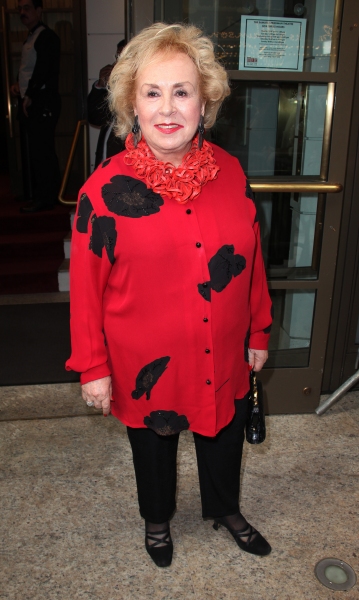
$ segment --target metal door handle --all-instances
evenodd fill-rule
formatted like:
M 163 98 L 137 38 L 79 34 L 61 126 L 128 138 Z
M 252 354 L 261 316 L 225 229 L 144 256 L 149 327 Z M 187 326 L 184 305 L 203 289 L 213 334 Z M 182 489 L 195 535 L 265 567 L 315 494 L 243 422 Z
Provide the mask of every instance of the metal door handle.
M 257 181 L 259 180 L 249 178 L 249 182 L 253 191 L 256 192 L 270 192 L 303 193 L 314 193 L 318 194 L 335 193 L 339 193 L 343 188 L 342 184 L 338 183 L 332 183 L 324 181 L 298 182 L 298 181 L 291 183 L 289 181 L 285 182 L 268 181 Z

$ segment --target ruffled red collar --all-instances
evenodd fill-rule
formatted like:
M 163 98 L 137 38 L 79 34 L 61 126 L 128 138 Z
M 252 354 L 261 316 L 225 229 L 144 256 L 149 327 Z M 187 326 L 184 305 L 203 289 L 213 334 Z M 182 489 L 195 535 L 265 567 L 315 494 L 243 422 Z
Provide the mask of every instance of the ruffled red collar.
M 186 204 L 189 200 L 193 200 L 200 192 L 203 185 L 216 178 L 219 168 L 216 163 L 210 144 L 204 140 L 201 150 L 198 149 L 198 137 L 194 139 L 191 150 L 185 155 L 180 166 L 176 167 L 168 162 L 162 162 L 155 157 L 143 138 L 138 142 L 137 148 L 135 148 L 132 133 L 126 137 L 126 147 L 128 151 L 124 158 L 125 164 L 133 167 L 138 177 L 146 183 L 147 187 L 162 196 L 169 196 L 181 204 Z

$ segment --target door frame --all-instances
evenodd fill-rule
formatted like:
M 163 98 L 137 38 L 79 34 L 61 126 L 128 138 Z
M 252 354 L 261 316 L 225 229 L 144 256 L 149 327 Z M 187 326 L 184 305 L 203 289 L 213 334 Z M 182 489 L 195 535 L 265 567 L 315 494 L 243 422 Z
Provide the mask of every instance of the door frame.
M 351 132 L 349 144 L 344 194 L 342 218 L 339 242 L 337 264 L 334 287 L 332 309 L 324 371 L 322 390 L 325 393 L 334 391 L 355 372 L 358 367 L 358 358 L 359 346 L 355 342 L 356 333 L 359 316 L 359 203 L 359 111 L 354 109 L 359 106 L 359 52 L 358 52 L 352 115 L 351 120 Z

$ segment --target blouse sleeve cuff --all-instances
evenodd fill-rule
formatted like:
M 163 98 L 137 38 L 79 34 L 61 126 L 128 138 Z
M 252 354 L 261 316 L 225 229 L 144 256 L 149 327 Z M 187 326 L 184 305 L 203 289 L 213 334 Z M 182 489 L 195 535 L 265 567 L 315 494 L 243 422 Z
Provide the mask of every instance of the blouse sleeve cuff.
M 262 331 L 258 332 L 256 332 L 250 335 L 249 343 L 249 347 L 250 349 L 261 350 L 268 350 L 269 338 L 269 334 L 267 334 Z
M 97 380 L 111 375 L 111 372 L 107 363 L 106 363 L 90 369 L 80 375 L 80 381 L 82 385 L 91 381 Z

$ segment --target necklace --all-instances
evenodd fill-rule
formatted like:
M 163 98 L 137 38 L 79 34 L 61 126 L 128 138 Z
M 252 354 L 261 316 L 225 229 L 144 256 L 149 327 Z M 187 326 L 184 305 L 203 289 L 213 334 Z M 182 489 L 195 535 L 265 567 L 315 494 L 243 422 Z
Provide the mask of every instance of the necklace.
M 198 140 L 197 136 L 193 141 L 191 150 L 185 155 L 180 165 L 176 167 L 169 162 L 160 161 L 154 156 L 143 137 L 138 143 L 135 149 L 132 133 L 126 137 L 126 147 L 128 151 L 124 158 L 125 164 L 134 168 L 138 177 L 146 183 L 147 187 L 162 196 L 168 196 L 174 199 L 180 204 L 184 204 L 198 196 L 203 185 L 216 178 L 219 170 L 213 155 L 213 151 L 209 143 L 205 139 L 201 150 L 198 149 Z

